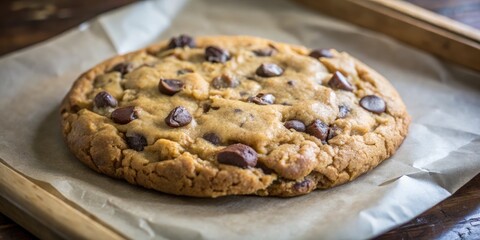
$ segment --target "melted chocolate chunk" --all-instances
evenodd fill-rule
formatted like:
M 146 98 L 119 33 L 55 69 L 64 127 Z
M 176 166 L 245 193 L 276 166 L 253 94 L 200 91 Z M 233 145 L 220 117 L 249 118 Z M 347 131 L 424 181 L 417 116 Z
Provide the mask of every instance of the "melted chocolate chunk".
M 293 188 L 298 192 L 305 193 L 310 190 L 310 189 L 314 183 L 311 180 L 307 179 L 306 179 L 301 182 L 298 182 L 294 184 Z
M 118 103 L 116 99 L 106 91 L 102 91 L 95 96 L 94 101 L 95 106 L 99 108 L 110 107 L 116 107 Z
M 298 132 L 305 132 L 306 128 L 305 124 L 301 121 L 297 120 L 288 120 L 290 121 L 286 121 L 284 125 L 287 129 L 293 129 Z
M 328 83 L 329 86 L 335 89 L 339 89 L 347 91 L 353 91 L 353 87 L 346 77 L 340 72 L 338 71 L 336 71 L 331 78 Z
M 145 146 L 149 145 L 148 144 L 147 141 L 144 136 L 143 136 L 139 134 L 133 134 L 130 136 L 126 135 L 126 141 L 129 148 L 134 150 L 137 151 L 143 151 Z
M 204 113 L 210 112 L 209 111 L 211 107 L 212 106 L 208 103 L 204 103 L 202 106 L 203 112 Z
M 133 65 L 130 63 L 120 63 L 116 65 L 110 70 L 113 71 L 120 72 L 122 76 L 123 76 L 128 73 L 132 71 L 133 69 Z
M 256 151 L 252 148 L 246 145 L 238 143 L 239 144 L 234 144 L 227 147 L 221 150 L 217 155 L 217 162 L 224 164 L 232 165 L 244 168 L 249 167 L 255 167 L 257 163 L 257 159 L 258 157 Z
M 205 134 L 204 134 L 202 138 L 206 140 L 214 145 L 219 145 L 221 143 L 221 139 L 220 138 L 217 134 L 213 133 L 207 133 Z
M 183 106 L 178 106 L 171 111 L 165 119 L 165 123 L 169 126 L 175 128 L 185 126 L 189 124 L 192 120 L 192 116 L 191 115 L 186 108 L 182 107 Z
M 371 112 L 377 113 L 381 113 L 385 112 L 386 108 L 386 104 L 384 100 L 381 98 L 377 96 L 373 95 L 368 95 L 360 99 L 360 105 L 365 109 Z
M 252 102 L 259 105 L 269 105 L 274 103 L 275 101 L 275 96 L 271 94 L 266 94 L 260 93 L 253 97 L 249 97 L 248 100 L 250 102 Z
M 181 91 L 184 85 L 184 82 L 180 80 L 174 79 L 160 79 L 160 81 L 158 87 L 159 91 L 164 94 L 171 96 Z
M 194 48 L 196 45 L 195 40 L 191 37 L 183 34 L 177 37 L 172 37 L 168 45 L 168 49 L 173 49 L 179 47 L 184 48 L 182 47 L 187 47 Z
M 251 51 L 255 54 L 255 55 L 261 57 L 268 56 L 272 56 L 276 51 L 275 49 L 269 48 L 262 48 L 264 49 L 259 49 Z
M 326 140 L 328 136 L 328 132 L 329 128 L 328 125 L 321 121 L 321 120 L 318 119 L 314 121 L 309 125 L 307 126 L 306 131 L 309 134 L 323 141 L 325 141 Z
M 127 107 L 119 108 L 115 110 L 111 113 L 111 118 L 115 123 L 122 124 L 126 124 L 134 120 L 138 117 L 134 106 L 129 106 Z
M 263 77 L 273 77 L 282 75 L 284 71 L 281 67 L 273 63 L 263 63 L 257 68 L 256 73 L 257 75 Z
M 230 58 L 230 54 L 225 50 L 215 46 L 210 46 L 205 49 L 205 60 L 215 63 L 223 63 L 229 60 Z
M 317 59 L 320 58 L 324 57 L 327 58 L 332 58 L 333 56 L 332 52 L 328 49 L 315 49 L 310 52 L 309 56 Z
M 338 117 L 341 118 L 345 118 L 350 111 L 350 110 L 347 106 L 343 105 L 340 105 L 339 108 L 339 113 Z
M 212 81 L 212 85 L 215 89 L 228 88 L 233 88 L 237 86 L 238 84 L 238 80 L 235 78 L 225 74 L 214 78 Z

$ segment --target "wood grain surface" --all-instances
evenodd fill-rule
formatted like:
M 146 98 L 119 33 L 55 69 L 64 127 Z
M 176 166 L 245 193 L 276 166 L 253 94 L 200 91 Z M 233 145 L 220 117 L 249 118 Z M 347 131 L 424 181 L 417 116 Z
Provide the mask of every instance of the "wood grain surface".
M 0 158 L 0 210 L 6 215 L 14 218 L 16 222 L 23 226 L 26 226 L 30 232 L 42 239 L 103 239 L 120 240 L 125 238 L 110 226 L 102 222 L 97 218 L 62 196 L 51 187 L 42 187 L 43 183 L 28 178 L 10 167 Z
M 70 0 L 2 0 L 0 4 L 0 56 L 31 45 L 50 38 L 99 14 L 135 1 L 136 0 L 84 0 L 80 1 Z M 380 236 L 377 239 L 480 239 L 480 175 L 478 175 L 449 198 L 407 223 Z M 408 1 L 435 12 L 480 29 L 480 0 L 408 0 Z M 35 236 L 4 215 L 0 213 L 0 240 L 7 239 L 35 239 Z

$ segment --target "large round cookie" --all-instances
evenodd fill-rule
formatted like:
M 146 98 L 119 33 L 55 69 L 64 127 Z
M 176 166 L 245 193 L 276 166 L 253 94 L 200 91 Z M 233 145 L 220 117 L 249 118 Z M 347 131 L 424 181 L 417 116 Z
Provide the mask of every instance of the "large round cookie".
M 165 193 L 205 197 L 215 197 L 227 195 L 254 194 L 264 196 L 294 196 L 308 193 L 316 189 L 328 188 L 351 181 L 368 171 L 393 154 L 405 138 L 410 120 L 403 102 L 394 88 L 381 75 L 347 54 L 325 49 L 313 50 L 254 37 L 243 36 L 191 37 L 182 35 L 145 49 L 107 60 L 80 76 L 64 100 L 61 109 L 63 132 L 69 147 L 78 159 L 98 172 Z

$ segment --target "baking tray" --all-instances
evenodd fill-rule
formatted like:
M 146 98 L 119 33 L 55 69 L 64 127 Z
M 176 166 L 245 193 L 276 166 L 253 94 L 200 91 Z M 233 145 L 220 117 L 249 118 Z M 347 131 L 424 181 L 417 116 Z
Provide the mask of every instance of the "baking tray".
M 443 59 L 475 70 L 480 72 L 480 31 L 474 28 L 451 19 L 437 14 L 407 2 L 396 0 L 324 0 L 320 1 L 314 0 L 295 0 L 295 1 L 308 7 L 322 12 L 326 14 L 388 35 L 417 48 L 427 51 Z
M 295 0 L 300 3 L 322 11 L 322 12 L 389 35 L 414 46 L 430 52 L 438 56 L 476 70 L 480 70 L 480 31 L 401 1 L 369 1 L 347 0 L 343 1 L 333 0 L 316 1 L 312 0 Z M 8 216 L 40 238 L 51 239 L 63 238 L 86 239 L 124 239 L 125 237 L 106 223 L 101 221 L 70 201 L 63 197 L 47 184 L 28 178 L 12 168 L 0 158 L 0 210 Z

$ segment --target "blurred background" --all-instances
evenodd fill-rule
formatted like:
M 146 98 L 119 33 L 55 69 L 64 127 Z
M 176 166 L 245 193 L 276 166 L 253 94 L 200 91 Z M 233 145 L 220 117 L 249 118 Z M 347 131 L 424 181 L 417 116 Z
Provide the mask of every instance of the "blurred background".
M 105 0 L 101 1 L 95 0 L 2 0 L 0 3 L 0 55 L 8 53 L 41 41 L 45 40 L 94 17 L 99 14 L 137 1 L 139 0 Z M 406 1 L 476 28 L 480 30 L 480 0 L 406 0 Z

